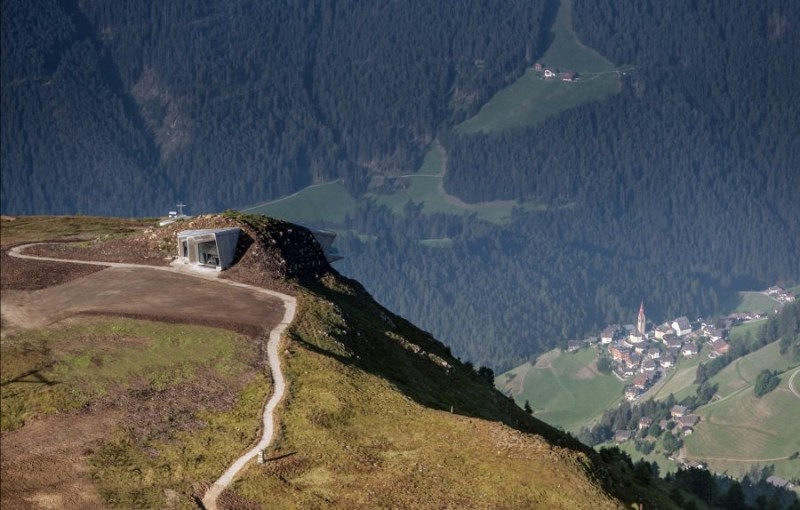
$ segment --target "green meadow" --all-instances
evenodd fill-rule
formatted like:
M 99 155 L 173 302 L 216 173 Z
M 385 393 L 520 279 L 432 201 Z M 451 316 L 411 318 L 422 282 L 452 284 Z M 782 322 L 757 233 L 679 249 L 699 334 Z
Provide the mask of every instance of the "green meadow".
M 296 193 L 280 199 L 252 207 L 241 209 L 243 213 L 260 214 L 288 221 L 300 223 L 324 220 L 325 221 L 340 222 L 344 220 L 346 215 L 354 211 L 356 202 L 340 181 L 310 186 Z
M 622 392 L 625 384 L 612 374 L 608 375 L 599 373 L 596 368 L 597 350 L 593 348 L 584 348 L 572 354 L 555 350 L 540 357 L 535 365 L 526 364 L 496 378 L 497 385 L 504 393 L 511 392 L 516 402 L 521 406 L 527 400 L 530 404 L 536 417 L 555 426 L 561 427 L 566 430 L 574 431 L 587 424 L 600 415 L 607 409 L 616 405 L 622 400 Z
M 740 302 L 734 311 L 761 311 L 769 313 L 773 313 L 778 304 L 775 300 L 767 296 L 760 292 L 755 291 L 740 292 Z
M 698 355 L 691 358 L 686 358 L 681 355 L 677 360 L 676 366 L 667 370 L 665 377 L 665 382 L 658 389 L 653 397 L 658 400 L 662 400 L 667 398 L 672 393 L 678 401 L 695 393 L 697 386 L 694 382 L 695 380 L 697 367 L 700 363 L 708 361 L 707 355 L 709 348 L 704 345 Z
M 563 0 L 553 27 L 554 39 L 541 61 L 547 68 L 577 72 L 579 80 L 572 82 L 565 82 L 557 78 L 544 80 L 540 72 L 529 69 L 516 81 L 496 94 L 477 114 L 460 125 L 457 130 L 464 133 L 492 132 L 538 124 L 549 116 L 590 101 L 600 101 L 619 91 L 619 78 L 615 66 L 601 55 L 581 43 L 572 29 L 571 11 L 572 0 Z
M 735 341 L 747 338 L 748 332 L 751 336 L 755 337 L 762 326 L 766 323 L 766 319 L 760 319 L 758 320 L 750 321 L 739 325 L 731 329 L 730 336 L 731 341 Z
M 779 343 L 774 342 L 742 358 L 737 359 L 726 367 L 711 379 L 711 382 L 719 384 L 718 395 L 723 399 L 732 395 L 743 389 L 752 387 L 759 373 L 764 369 L 776 370 L 780 372 L 787 370 L 793 365 L 790 359 L 780 354 Z
M 685 453 L 689 458 L 706 460 L 714 471 L 742 475 L 754 462 L 762 465 L 775 464 L 775 474 L 787 479 L 800 477 L 800 459 L 788 459 L 794 453 L 800 451 L 800 436 L 796 432 L 800 417 L 800 399 L 790 391 L 788 384 L 790 376 L 796 369 L 781 374 L 781 383 L 776 389 L 759 399 L 755 397 L 751 384 L 745 386 L 721 400 L 700 408 L 696 413 L 702 417 L 694 433 L 685 439 Z
M 410 201 L 416 204 L 423 204 L 422 212 L 429 215 L 438 213 L 458 215 L 475 214 L 478 218 L 496 223 L 505 223 L 510 219 L 514 206 L 526 211 L 542 210 L 544 206 L 534 203 L 517 204 L 513 201 L 496 201 L 479 204 L 466 204 L 454 197 L 448 196 L 442 188 L 443 166 L 446 160 L 445 150 L 437 143 L 433 145 L 417 172 L 400 177 L 407 182 L 407 187 L 397 190 L 390 194 L 369 193 L 365 195 L 365 200 L 372 200 L 391 209 L 396 214 L 403 214 L 404 206 Z M 347 215 L 353 213 L 358 202 L 348 193 L 343 184 L 337 181 L 308 187 L 292 195 L 267 203 L 243 209 L 242 212 L 261 214 L 289 221 L 301 223 L 322 221 L 337 222 L 343 221 Z
M 662 448 L 663 434 L 657 438 L 648 438 L 655 441 L 655 447 L 650 454 L 644 455 L 640 452 L 636 450 L 634 441 L 629 441 L 619 444 L 613 441 L 608 442 L 598 446 L 597 448 L 618 446 L 623 451 L 629 454 L 633 460 L 641 458 L 651 463 L 655 463 L 659 466 L 659 470 L 662 476 L 668 473 L 674 473 L 678 469 L 678 464 L 665 456 Z

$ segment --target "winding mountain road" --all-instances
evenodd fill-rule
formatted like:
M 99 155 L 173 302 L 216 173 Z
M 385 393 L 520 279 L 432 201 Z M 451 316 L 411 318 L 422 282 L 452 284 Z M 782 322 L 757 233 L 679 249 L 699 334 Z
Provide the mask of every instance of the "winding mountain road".
M 211 486 L 201 500 L 207 510 L 217 510 L 217 499 L 247 463 L 257 456 L 259 452 L 269 446 L 274 435 L 274 410 L 283 398 L 286 385 L 279 358 L 278 349 L 282 334 L 294 318 L 296 310 L 296 301 L 294 297 L 271 290 L 218 278 L 219 273 L 215 270 L 207 270 L 179 263 L 168 266 L 152 266 L 126 263 L 104 262 L 53 258 L 28 255 L 21 252 L 35 243 L 13 247 L 8 251 L 9 255 L 21 259 L 39 260 L 96 265 L 114 268 L 163 271 L 188 275 L 225 284 L 280 299 L 284 308 L 284 314 L 280 321 L 270 332 L 267 348 L 268 362 L 272 376 L 274 389 L 264 409 L 262 417 L 263 430 L 260 442 L 236 460 L 232 464 Z

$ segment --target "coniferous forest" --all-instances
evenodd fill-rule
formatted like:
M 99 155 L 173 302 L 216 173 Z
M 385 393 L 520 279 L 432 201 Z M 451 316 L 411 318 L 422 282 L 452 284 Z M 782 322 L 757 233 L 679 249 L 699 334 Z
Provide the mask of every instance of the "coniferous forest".
M 390 167 L 399 171 L 413 171 L 440 127 L 467 117 L 500 88 L 521 74 L 531 57 L 542 52 L 546 0 L 503 2 L 502 10 L 479 0 L 462 3 L 457 10 L 437 2 L 279 1 L 269 2 L 180 0 L 127 3 L 11 0 L 3 2 L 2 31 L 2 211 L 18 213 L 157 214 L 178 199 L 189 201 L 196 211 L 226 209 L 285 195 L 312 183 L 341 179 L 354 195 L 364 190 L 370 168 Z
M 596 332 L 608 322 L 632 322 L 642 299 L 652 320 L 715 315 L 736 305 L 737 291 L 800 282 L 800 58 L 800 4 L 791 0 L 741 1 L 573 0 L 572 24 L 581 41 L 627 71 L 618 94 L 558 114 L 537 125 L 493 133 L 464 134 L 454 129 L 546 51 L 557 1 L 465 2 L 457 9 L 435 2 L 209 1 L 124 3 L 8 0 L 2 5 L 2 213 L 150 215 L 162 213 L 179 199 L 191 203 L 193 211 L 214 211 L 283 196 L 310 184 L 341 179 L 354 198 L 363 196 L 372 171 L 400 174 L 414 171 L 435 139 L 447 150 L 445 190 L 469 203 L 501 199 L 543 204 L 541 210 L 517 209 L 502 226 L 467 215 L 422 214 L 420 204 L 408 203 L 401 215 L 364 200 L 344 222 L 320 224 L 342 230 L 336 244 L 346 257 L 337 268 L 362 282 L 385 305 L 435 334 L 464 358 L 502 370 L 571 339 Z M 432 246 L 419 240 L 448 239 L 448 243 Z

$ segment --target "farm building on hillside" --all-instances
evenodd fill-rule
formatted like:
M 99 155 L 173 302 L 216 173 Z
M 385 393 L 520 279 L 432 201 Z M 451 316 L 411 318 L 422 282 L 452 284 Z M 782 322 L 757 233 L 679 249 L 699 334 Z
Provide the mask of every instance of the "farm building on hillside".
M 202 266 L 213 267 L 219 270 L 224 270 L 233 264 L 240 232 L 240 228 L 226 228 L 222 229 L 187 230 L 177 233 L 179 259 L 190 264 Z

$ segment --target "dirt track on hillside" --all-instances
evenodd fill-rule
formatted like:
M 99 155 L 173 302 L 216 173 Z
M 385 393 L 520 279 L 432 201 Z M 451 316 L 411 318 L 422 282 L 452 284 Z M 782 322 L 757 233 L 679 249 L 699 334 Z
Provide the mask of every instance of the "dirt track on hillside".
M 198 323 L 222 326 L 241 331 L 240 325 L 271 329 L 283 315 L 283 306 L 280 300 L 258 292 L 184 275 L 142 268 L 110 268 L 53 287 L 32 291 L 2 291 L 3 318 L 15 327 L 28 328 L 42 327 L 79 313 L 106 313 L 131 315 L 158 320 Z

